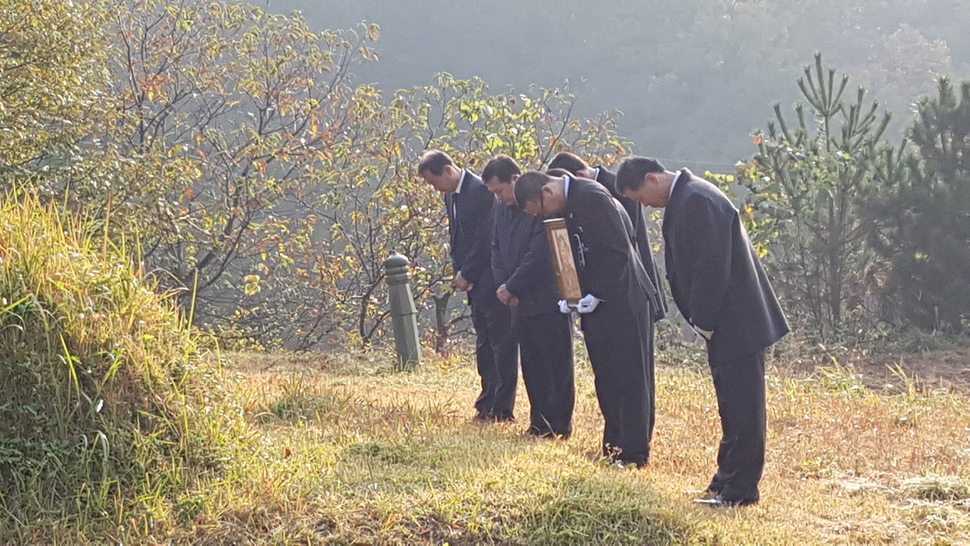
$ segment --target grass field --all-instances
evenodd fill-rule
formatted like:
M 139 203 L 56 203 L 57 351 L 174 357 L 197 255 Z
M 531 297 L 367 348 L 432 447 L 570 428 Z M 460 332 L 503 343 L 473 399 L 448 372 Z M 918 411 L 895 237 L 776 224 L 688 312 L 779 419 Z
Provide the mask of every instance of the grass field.
M 898 356 L 810 346 L 789 335 L 768 365 L 768 462 L 759 506 L 714 510 L 693 504 L 683 490 L 704 488 L 712 474 L 719 430 L 714 393 L 700 345 L 684 346 L 658 335 L 658 416 L 650 466 L 641 470 L 611 466 L 598 458 L 601 425 L 590 370 L 578 343 L 577 404 L 573 437 L 567 441 L 538 440 L 523 434 L 525 422 L 486 426 L 470 420 L 478 382 L 469 350 L 445 357 L 427 353 L 424 366 L 411 374 L 393 370 L 391 355 L 376 350 L 295 356 L 283 354 L 220 354 L 199 332 L 185 327 L 181 316 L 146 284 L 130 259 L 105 236 L 74 219 L 65 220 L 33 199 L 0 201 L 0 473 L 0 544 L 818 544 L 823 543 L 970 544 L 970 348 Z M 520 387 L 517 415 L 528 416 L 528 400 Z
M 643 470 L 610 466 L 597 458 L 601 424 L 588 365 L 578 365 L 575 435 L 567 441 L 536 440 L 522 435 L 528 401 L 520 389 L 517 424 L 483 425 L 470 421 L 477 378 L 468 358 L 429 359 L 417 373 L 395 373 L 382 354 L 297 357 L 231 354 L 222 383 L 229 403 L 244 415 L 250 430 L 210 477 L 202 473 L 174 506 L 161 507 L 156 528 L 122 535 L 216 543 L 354 543 L 743 544 L 851 543 L 948 544 L 970 543 L 970 408 L 964 393 L 924 387 L 905 373 L 905 361 L 896 369 L 892 384 L 873 390 L 853 368 L 833 364 L 809 374 L 786 366 L 770 365 L 768 381 L 769 426 L 767 464 L 759 506 L 714 510 L 694 505 L 683 490 L 705 487 L 712 471 L 719 434 L 712 384 L 696 353 L 687 364 L 661 361 L 658 371 L 658 420 L 651 463 Z

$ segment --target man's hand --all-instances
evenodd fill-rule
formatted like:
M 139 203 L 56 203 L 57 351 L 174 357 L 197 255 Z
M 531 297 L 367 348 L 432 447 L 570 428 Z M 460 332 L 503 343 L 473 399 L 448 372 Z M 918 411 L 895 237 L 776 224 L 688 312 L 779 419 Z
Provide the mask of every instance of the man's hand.
M 590 294 L 588 294 L 579 300 L 577 307 L 577 312 L 581 314 L 589 313 L 594 311 L 598 305 L 602 300 Z
M 512 307 L 516 307 L 519 302 L 518 298 L 510 292 L 507 288 L 506 284 L 503 283 L 496 291 L 496 295 L 500 302 L 507 306 Z
M 566 300 L 559 300 L 558 302 L 558 306 L 561 313 L 565 314 L 569 314 L 572 310 Z
M 452 286 L 458 290 L 463 291 L 469 291 L 473 289 L 473 284 L 466 279 L 464 277 L 460 271 L 459 271 L 452 282 Z

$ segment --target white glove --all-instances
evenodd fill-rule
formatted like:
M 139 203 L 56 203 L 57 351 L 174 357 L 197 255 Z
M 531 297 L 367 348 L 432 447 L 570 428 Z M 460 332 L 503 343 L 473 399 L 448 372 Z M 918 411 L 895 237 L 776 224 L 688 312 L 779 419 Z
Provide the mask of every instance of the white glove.
M 569 314 L 572 310 L 566 300 L 559 300 L 558 302 L 558 306 L 561 313 L 565 314 Z
M 581 314 L 589 313 L 594 311 L 598 305 L 602 300 L 590 294 L 588 294 L 579 300 L 577 307 L 577 312 Z

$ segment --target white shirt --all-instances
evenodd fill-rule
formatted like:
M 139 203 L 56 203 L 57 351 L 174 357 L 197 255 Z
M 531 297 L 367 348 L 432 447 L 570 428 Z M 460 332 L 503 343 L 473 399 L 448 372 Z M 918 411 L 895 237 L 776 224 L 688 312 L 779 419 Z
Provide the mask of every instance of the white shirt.
M 668 197 L 672 196 L 674 189 L 679 178 L 681 176 L 682 170 L 677 170 L 679 171 L 676 171 L 674 179 L 672 183 L 671 182 L 670 191 Z
M 459 194 L 462 188 L 463 184 L 467 171 L 463 169 L 459 182 L 453 194 Z M 457 205 L 452 198 L 452 208 L 451 212 L 452 218 L 457 219 Z

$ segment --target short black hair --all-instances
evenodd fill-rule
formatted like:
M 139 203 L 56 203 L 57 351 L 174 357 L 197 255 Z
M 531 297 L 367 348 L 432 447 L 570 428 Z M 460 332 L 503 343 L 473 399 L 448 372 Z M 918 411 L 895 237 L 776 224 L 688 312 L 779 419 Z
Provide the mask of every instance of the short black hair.
M 577 155 L 570 152 L 560 152 L 553 158 L 548 167 L 547 170 L 556 169 L 562 169 L 567 171 L 577 176 L 580 170 L 584 170 L 589 168 L 589 165 Z
M 623 160 L 620 164 L 616 174 L 616 190 L 621 194 L 628 190 L 634 191 L 639 189 L 643 185 L 645 176 L 650 173 L 662 173 L 667 170 L 657 160 L 644 157 L 632 156 Z
M 547 174 L 539 171 L 529 171 L 518 178 L 514 186 L 514 195 L 516 203 L 523 209 L 528 202 L 539 200 L 541 195 L 542 187 L 555 179 Z
M 481 177 L 484 182 L 488 183 L 493 177 L 497 177 L 500 182 L 505 183 L 511 183 L 512 176 L 517 175 L 521 175 L 522 171 L 516 161 L 511 157 L 505 154 L 499 154 L 492 158 L 487 164 L 482 173 Z
M 561 168 L 551 168 L 546 171 L 546 175 L 547 174 L 554 177 L 571 176 L 577 176 L 573 173 L 571 173 L 565 169 Z
M 418 167 L 418 174 L 428 171 L 435 176 L 440 176 L 445 166 L 449 166 L 456 167 L 455 163 L 449 155 L 443 151 L 435 149 L 429 149 L 421 156 Z

